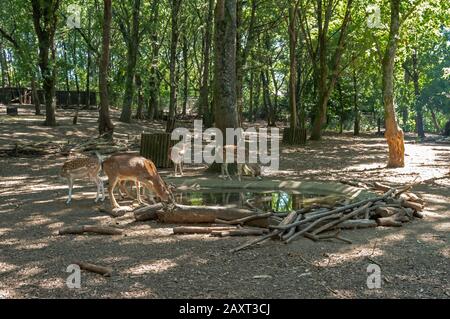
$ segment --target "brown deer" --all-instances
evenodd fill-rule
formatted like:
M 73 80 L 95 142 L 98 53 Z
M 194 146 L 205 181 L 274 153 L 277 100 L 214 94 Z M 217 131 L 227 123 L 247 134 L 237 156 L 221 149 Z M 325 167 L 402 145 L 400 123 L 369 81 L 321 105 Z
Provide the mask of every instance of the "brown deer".
M 232 180 L 228 170 L 228 163 L 234 163 L 236 160 L 237 166 L 237 172 L 238 180 L 241 181 L 241 177 L 243 168 L 243 163 L 238 163 L 237 158 L 237 154 L 238 148 L 236 145 L 230 144 L 229 145 L 219 146 L 215 149 L 220 153 L 221 151 L 223 162 L 221 165 L 221 172 L 222 178 Z M 227 161 L 227 153 L 229 153 L 233 154 L 233 158 L 232 158 L 231 162 Z
M 171 197 L 171 193 L 167 188 L 165 183 L 159 175 L 153 162 L 143 157 L 132 154 L 118 154 L 110 157 L 103 162 L 103 169 L 108 178 L 109 183 L 108 188 L 112 208 L 120 208 L 113 194 L 115 188 L 119 182 L 124 180 L 133 181 L 141 185 L 157 195 L 162 201 L 168 201 Z
M 95 202 L 98 202 L 100 195 L 100 191 L 102 194 L 102 202 L 105 198 L 104 189 L 103 183 L 99 175 L 101 168 L 101 162 L 102 162 L 100 154 L 96 153 L 97 157 L 79 157 L 72 159 L 67 160 L 63 165 L 60 175 L 62 177 L 67 178 L 68 182 L 69 190 L 68 199 L 66 203 L 70 204 L 72 197 L 73 188 L 74 180 L 77 179 L 89 178 L 92 181 L 96 183 L 97 187 L 97 194 Z

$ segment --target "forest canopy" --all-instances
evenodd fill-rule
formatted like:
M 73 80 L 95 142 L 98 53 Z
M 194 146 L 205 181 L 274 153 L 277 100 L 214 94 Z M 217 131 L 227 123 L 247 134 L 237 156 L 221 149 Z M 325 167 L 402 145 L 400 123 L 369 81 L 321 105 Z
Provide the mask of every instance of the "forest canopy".
M 121 121 L 162 118 L 165 111 L 171 120 L 177 116 L 194 115 L 202 117 L 209 126 L 214 122 L 213 82 L 215 58 L 215 9 L 219 1 L 145 0 L 112 1 L 86 0 L 2 0 L 0 11 L 0 63 L 2 87 L 26 87 L 48 91 L 43 100 L 52 99 L 52 91 L 71 91 L 100 92 L 99 80 L 105 19 L 104 4 L 111 3 L 110 38 L 107 73 L 108 105 L 122 109 Z M 235 4 L 235 62 L 236 108 L 240 121 L 266 120 L 269 125 L 290 120 L 291 126 L 307 127 L 313 139 L 319 139 L 323 129 L 360 131 L 374 128 L 384 121 L 382 69 L 384 50 L 390 39 L 391 6 L 389 1 L 363 0 L 320 0 L 316 1 L 235 0 L 224 2 Z M 406 132 L 416 131 L 421 138 L 427 132 L 441 132 L 450 115 L 450 50 L 449 2 L 436 0 L 393 0 L 399 3 L 399 27 L 393 74 L 394 82 L 395 109 L 399 126 Z M 57 111 L 55 119 L 46 119 L 49 125 L 57 124 Z

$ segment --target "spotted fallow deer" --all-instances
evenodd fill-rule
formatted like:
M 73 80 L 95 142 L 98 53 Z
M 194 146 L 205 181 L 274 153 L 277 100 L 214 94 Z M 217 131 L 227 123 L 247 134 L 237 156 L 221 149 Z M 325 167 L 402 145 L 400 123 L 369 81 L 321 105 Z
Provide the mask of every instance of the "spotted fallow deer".
M 141 185 L 157 195 L 162 201 L 168 201 L 171 197 L 171 193 L 167 188 L 165 183 L 158 173 L 153 162 L 143 157 L 131 154 L 118 154 L 110 157 L 103 162 L 103 169 L 108 178 L 109 183 L 108 188 L 112 208 L 120 208 L 120 207 L 115 198 L 113 192 L 118 183 L 123 180 L 132 181 Z
M 72 197 L 73 188 L 74 180 L 79 179 L 83 179 L 87 178 L 92 181 L 96 183 L 97 187 L 97 193 L 95 201 L 97 203 L 100 197 L 100 191 L 102 194 L 102 202 L 105 198 L 104 189 L 103 183 L 99 175 L 101 170 L 101 166 L 102 160 L 100 155 L 96 153 L 97 157 L 79 157 L 67 160 L 63 165 L 60 174 L 62 177 L 67 178 L 69 189 L 68 199 L 66 203 L 70 204 Z
M 237 161 L 237 154 L 238 148 L 236 145 L 230 144 L 228 145 L 220 146 L 216 148 L 216 152 L 221 152 L 223 161 L 221 165 L 221 172 L 222 178 L 232 180 L 228 170 L 228 164 L 236 162 L 237 164 L 237 172 L 238 180 L 241 181 L 241 177 L 244 164 Z M 227 153 L 233 154 L 232 155 L 232 159 L 230 162 L 227 158 Z

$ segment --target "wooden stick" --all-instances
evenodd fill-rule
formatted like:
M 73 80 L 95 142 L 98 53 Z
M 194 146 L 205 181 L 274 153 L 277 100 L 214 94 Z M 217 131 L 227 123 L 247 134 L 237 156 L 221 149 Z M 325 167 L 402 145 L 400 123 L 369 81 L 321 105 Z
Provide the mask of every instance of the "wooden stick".
M 224 231 L 235 230 L 238 228 L 229 226 L 225 227 L 207 227 L 187 226 L 181 226 L 177 227 L 173 227 L 173 233 L 176 234 L 208 234 L 217 231 Z
M 354 216 L 358 215 L 361 212 L 368 208 L 372 203 L 373 202 L 369 202 L 362 206 L 360 207 L 349 214 L 347 214 L 338 219 L 320 227 L 318 229 L 314 230 L 313 234 L 316 235 L 330 228 L 339 224 L 344 221 L 349 219 Z
M 405 201 L 403 204 L 404 207 L 411 208 L 415 210 L 415 211 L 419 211 L 419 212 L 423 210 L 423 206 L 421 204 L 409 201 Z
M 238 247 L 231 250 L 229 251 L 232 252 L 236 252 L 248 247 L 252 245 L 254 245 L 267 239 L 277 235 L 282 231 L 280 230 L 274 230 L 268 234 L 256 239 L 246 243 Z M 297 216 L 297 212 L 293 211 L 288 214 L 288 216 L 279 224 L 282 225 L 292 223 L 292 222 Z
M 298 237 L 304 234 L 319 224 L 326 220 L 338 218 L 342 216 L 342 213 L 335 215 L 325 216 L 315 221 L 300 231 L 296 233 L 286 240 L 285 243 L 287 244 L 289 243 Z M 311 234 L 315 235 L 314 233 Z
M 93 264 L 85 262 L 76 261 L 72 263 L 75 264 L 79 266 L 81 268 L 80 269 L 100 274 L 106 277 L 110 277 L 113 271 L 113 269 L 109 267 L 100 266 Z
M 212 237 L 213 236 L 223 237 L 232 236 L 250 236 L 263 235 L 268 230 L 264 229 L 248 229 L 242 228 L 244 229 L 239 229 L 220 231 L 215 231 L 211 232 Z
M 246 222 L 259 219 L 271 217 L 272 215 L 271 211 L 266 213 L 261 214 L 257 214 L 253 216 L 248 216 L 243 218 L 227 221 L 229 220 L 217 219 L 216 218 L 215 222 L 218 223 L 233 225 L 241 225 L 245 223 Z
M 367 219 L 356 219 L 354 220 L 349 220 L 342 222 L 338 225 L 337 224 L 336 228 L 345 229 L 362 228 L 366 228 L 377 227 L 377 224 L 375 220 Z
M 274 229 L 278 229 L 285 230 L 292 227 L 297 226 L 308 223 L 315 220 L 315 219 L 343 212 L 350 209 L 364 205 L 370 202 L 374 202 L 383 200 L 388 197 L 392 195 L 395 191 L 395 189 L 391 189 L 380 197 L 365 200 L 352 204 L 322 213 L 317 214 L 313 216 L 305 218 L 306 219 L 291 224 L 285 225 L 275 225 L 273 226 L 269 225 L 269 228 Z
M 90 233 L 95 233 L 103 235 L 120 235 L 122 234 L 122 230 L 115 228 L 103 226 L 89 226 L 86 225 L 82 226 L 73 226 L 69 227 L 61 228 L 58 233 L 59 235 L 74 234 L 79 235 L 77 234 Z

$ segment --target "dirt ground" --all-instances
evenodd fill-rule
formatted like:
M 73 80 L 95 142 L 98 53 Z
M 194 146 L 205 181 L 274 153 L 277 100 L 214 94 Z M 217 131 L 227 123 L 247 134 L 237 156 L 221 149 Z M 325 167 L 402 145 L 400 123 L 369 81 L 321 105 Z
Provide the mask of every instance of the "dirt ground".
M 60 155 L 32 157 L 0 157 L 0 298 L 273 298 L 450 298 L 450 174 L 450 146 L 430 142 L 418 143 L 412 135 L 408 135 L 406 145 L 406 168 L 386 169 L 387 147 L 383 139 L 372 134 L 355 138 L 350 133 L 342 135 L 327 134 L 321 142 L 310 142 L 302 148 L 282 148 L 279 171 L 263 171 L 266 176 L 284 176 L 289 179 L 332 181 L 341 180 L 362 181 L 378 181 L 394 186 L 416 181 L 415 191 L 427 200 L 425 218 L 406 224 L 401 228 L 382 228 L 346 231 L 345 236 L 353 241 L 351 245 L 339 242 L 326 242 L 314 243 L 307 239 L 300 239 L 288 245 L 275 241 L 266 242 L 257 247 L 232 254 L 228 250 L 248 241 L 247 238 L 214 238 L 204 235 L 172 236 L 171 226 L 148 222 L 135 223 L 130 214 L 114 219 L 109 215 L 98 210 L 99 205 L 94 204 L 95 186 L 84 182 L 76 184 L 74 200 L 70 206 L 66 205 L 67 187 L 65 181 L 58 178 L 59 170 L 65 158 Z M 18 117 L 0 116 L 0 145 L 23 141 L 37 142 L 46 140 L 65 141 L 80 137 L 96 136 L 96 113 L 80 112 L 79 125 L 72 126 L 71 110 L 59 114 L 60 125 L 55 129 L 42 127 L 43 117 L 34 117 L 30 110 L 21 109 Z M 109 278 L 82 271 L 81 289 L 69 289 L 66 285 L 66 269 L 75 259 L 113 267 L 116 273 Z M 59 227 L 80 224 L 113 225 L 124 230 L 123 236 L 57 236 Z M 131 134 L 160 129 L 162 124 L 143 123 L 127 125 L 117 123 L 116 133 Z M 382 285 L 381 289 L 367 289 L 367 266 L 374 263 L 381 267 Z M 186 168 L 186 173 L 193 176 L 202 173 L 199 167 Z M 0 105 L 0 114 L 5 114 L 5 108 Z M 163 177 L 170 173 L 162 170 Z

